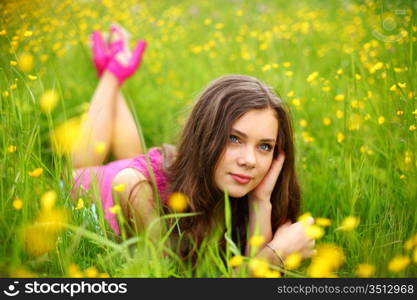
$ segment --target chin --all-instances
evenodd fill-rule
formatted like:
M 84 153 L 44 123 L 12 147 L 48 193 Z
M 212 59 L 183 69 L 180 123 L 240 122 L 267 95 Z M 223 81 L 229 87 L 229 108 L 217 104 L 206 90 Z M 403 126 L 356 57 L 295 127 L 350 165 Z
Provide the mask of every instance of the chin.
M 245 189 L 238 190 L 236 189 L 233 189 L 229 190 L 229 196 L 236 198 L 240 198 L 248 194 L 248 191 Z

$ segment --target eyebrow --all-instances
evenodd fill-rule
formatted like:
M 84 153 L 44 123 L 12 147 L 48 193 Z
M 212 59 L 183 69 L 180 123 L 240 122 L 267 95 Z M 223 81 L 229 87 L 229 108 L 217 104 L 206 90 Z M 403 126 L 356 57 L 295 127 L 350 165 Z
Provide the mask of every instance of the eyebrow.
M 234 128 L 232 128 L 231 131 L 233 131 L 246 138 L 247 138 L 247 135 L 244 133 Z M 270 138 L 272 139 L 263 139 L 259 140 L 262 142 L 271 142 L 275 143 L 276 141 L 277 140 Z

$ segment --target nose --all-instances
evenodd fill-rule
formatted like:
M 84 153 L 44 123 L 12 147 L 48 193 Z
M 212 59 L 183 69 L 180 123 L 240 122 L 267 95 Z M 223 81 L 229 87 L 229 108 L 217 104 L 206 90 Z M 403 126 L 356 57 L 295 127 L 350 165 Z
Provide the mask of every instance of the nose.
M 248 167 L 246 168 L 251 168 L 255 167 L 256 163 L 256 159 L 254 151 L 251 147 L 241 147 L 243 148 L 238 160 L 238 164 L 244 166 Z

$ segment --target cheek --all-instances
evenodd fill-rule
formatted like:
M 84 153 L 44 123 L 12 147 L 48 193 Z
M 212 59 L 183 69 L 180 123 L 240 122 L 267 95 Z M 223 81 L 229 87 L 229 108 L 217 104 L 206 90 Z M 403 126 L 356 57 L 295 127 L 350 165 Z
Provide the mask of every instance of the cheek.
M 259 166 L 259 176 L 262 180 L 268 172 L 271 166 L 272 160 L 273 159 L 269 159 L 265 161 Z

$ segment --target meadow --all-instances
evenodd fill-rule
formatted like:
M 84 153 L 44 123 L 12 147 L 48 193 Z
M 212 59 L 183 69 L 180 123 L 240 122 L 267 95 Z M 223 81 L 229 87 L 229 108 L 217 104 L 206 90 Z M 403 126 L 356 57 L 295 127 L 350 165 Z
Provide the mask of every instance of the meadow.
M 306 1 L 188 1 L 140 1 L 136 0 L 68 1 L 15 0 L 0 2 L 0 179 L 0 276 L 5 277 L 363 277 L 417 277 L 417 143 L 416 46 L 417 39 L 416 4 L 410 1 Z M 199 251 L 199 263 L 195 269 L 164 247 L 163 243 L 152 244 L 145 233 L 129 238 L 115 236 L 98 208 L 92 205 L 97 197 L 94 193 L 75 202 L 70 197 L 71 184 L 65 175 L 70 163 L 65 153 L 74 138 L 73 132 L 86 111 L 98 80 L 91 59 L 89 36 L 93 30 L 107 30 L 113 21 L 125 26 L 135 39 L 146 39 L 148 46 L 141 68 L 123 87 L 123 92 L 136 116 L 144 144 L 148 148 L 166 143 L 175 144 L 197 94 L 212 80 L 223 74 L 244 74 L 254 76 L 270 84 L 290 107 L 295 133 L 297 170 L 302 190 L 302 218 L 309 214 L 318 219 L 312 230 L 319 252 L 316 257 L 300 262 L 296 254 L 287 261 L 285 269 L 267 265 L 250 257 L 244 257 L 230 241 L 224 254 L 209 236 Z M 225 198 L 226 236 L 230 233 L 230 218 Z M 331 266 L 323 266 L 325 260 L 332 262 Z M 182 217 L 180 213 L 168 217 Z

